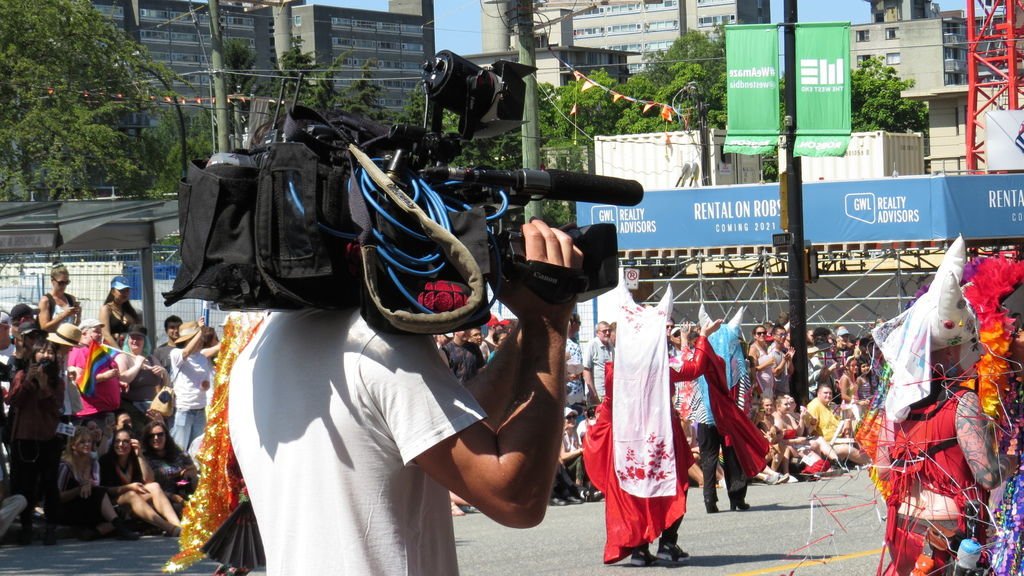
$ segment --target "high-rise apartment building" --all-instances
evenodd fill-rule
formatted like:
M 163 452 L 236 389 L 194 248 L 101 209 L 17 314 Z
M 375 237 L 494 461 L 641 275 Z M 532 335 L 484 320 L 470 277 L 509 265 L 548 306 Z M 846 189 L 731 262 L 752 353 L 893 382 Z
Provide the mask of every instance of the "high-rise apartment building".
M 655 2 L 648 1 L 610 4 L 598 6 L 587 12 L 573 16 L 574 43 L 579 46 L 596 47 L 637 53 L 629 58 L 630 68 L 635 71 L 640 68 L 646 55 L 668 49 L 677 38 L 692 29 L 710 33 L 718 25 L 769 23 L 771 19 L 769 0 L 662 0 Z
M 433 14 L 433 0 L 391 0 L 389 12 L 311 5 L 300 1 L 292 4 L 291 34 L 302 41 L 302 51 L 314 53 L 316 61 L 326 67 L 338 57 L 343 57 L 341 73 L 336 76 L 339 88 L 361 75 L 364 64 L 369 64 L 375 78 L 384 88 L 381 105 L 390 108 L 402 108 L 407 95 L 419 78 L 422 63 L 434 53 Z M 176 81 L 173 88 L 179 95 L 209 97 L 211 73 L 210 56 L 211 46 L 209 14 L 206 3 L 186 0 L 93 0 L 94 7 L 146 48 L 152 57 L 175 71 L 185 81 Z M 255 69 L 269 72 L 276 67 L 273 11 L 270 7 L 258 8 L 244 2 L 220 1 L 223 39 L 240 39 L 256 53 Z
M 869 23 L 855 24 L 851 27 L 851 60 L 855 66 L 869 58 L 878 57 L 894 69 L 901 78 L 913 80 L 915 85 L 903 93 L 904 97 L 926 102 L 929 109 L 929 133 L 926 142 L 926 162 L 931 172 L 966 170 L 967 73 L 967 22 L 963 11 L 942 11 L 931 0 L 868 0 L 870 7 Z
M 342 71 L 337 77 L 339 85 L 344 85 L 361 76 L 363 67 L 368 66 L 383 89 L 381 105 L 388 108 L 402 108 L 406 103 L 409 93 L 415 89 L 421 77 L 423 63 L 435 54 L 433 26 L 433 0 L 392 0 L 390 12 L 312 5 L 292 6 L 293 36 L 301 39 L 304 51 L 315 53 L 317 62 L 327 64 L 342 56 Z

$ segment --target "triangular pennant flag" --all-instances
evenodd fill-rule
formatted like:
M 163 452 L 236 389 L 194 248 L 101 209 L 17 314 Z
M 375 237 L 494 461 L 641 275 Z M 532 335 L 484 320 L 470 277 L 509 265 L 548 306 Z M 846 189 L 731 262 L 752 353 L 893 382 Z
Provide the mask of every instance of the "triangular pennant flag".
M 580 89 L 581 92 L 583 92 L 598 85 L 588 79 L 584 82 L 584 83 L 582 87 Z
M 657 105 L 657 103 L 653 102 L 646 102 L 644 105 L 643 109 L 643 113 L 647 113 L 650 109 Z
M 573 104 L 573 105 L 569 113 L 570 116 L 576 116 L 578 113 L 578 108 L 577 104 Z
M 578 71 L 574 70 L 573 72 L 573 76 L 574 76 L 576 80 L 583 80 L 586 78 L 583 74 Z
M 621 99 L 625 96 L 621 94 L 616 92 L 612 92 L 613 96 L 613 102 L 616 102 Z
M 662 109 L 661 116 L 665 121 L 670 122 L 673 120 L 673 109 L 669 106 L 663 104 Z

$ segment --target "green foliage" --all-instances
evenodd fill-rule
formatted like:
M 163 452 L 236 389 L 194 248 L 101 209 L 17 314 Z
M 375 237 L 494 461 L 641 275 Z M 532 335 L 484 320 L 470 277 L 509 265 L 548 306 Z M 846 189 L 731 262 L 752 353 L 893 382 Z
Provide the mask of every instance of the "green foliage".
M 237 71 L 248 71 L 253 69 L 256 61 L 256 52 L 244 41 L 237 38 L 232 38 L 224 41 L 223 46 L 223 61 L 226 70 Z M 238 74 L 227 72 L 224 77 L 228 93 L 248 95 L 257 91 L 259 87 L 255 77 L 247 74 Z
M 367 59 L 362 66 L 360 78 L 351 83 L 345 90 L 341 99 L 340 106 L 350 112 L 357 113 L 370 118 L 381 121 L 385 120 L 389 115 L 379 102 L 383 93 L 383 89 L 378 83 L 373 81 L 373 75 L 372 70 L 377 66 L 376 60 Z
M 644 114 L 642 105 L 634 104 L 626 108 L 616 124 L 617 133 L 642 133 L 675 130 L 696 129 L 697 116 L 693 100 L 680 97 L 680 91 L 692 83 L 696 86 L 707 109 L 709 128 L 724 127 L 726 119 L 725 34 L 708 35 L 697 31 L 689 31 L 675 41 L 670 48 L 651 57 L 645 70 L 631 77 L 622 88 L 621 92 L 637 99 L 669 104 L 684 111 L 684 118 L 676 118 L 674 127 L 659 116 L 661 109 L 656 106 Z
M 291 99 L 298 89 L 298 103 L 314 109 L 328 109 L 337 105 L 340 98 L 334 84 L 334 76 L 346 54 L 339 55 L 323 72 L 324 67 L 317 63 L 314 52 L 303 52 L 303 42 L 301 38 L 293 37 L 291 47 L 279 58 L 278 66 L 281 71 L 290 74 L 291 79 L 285 81 L 285 97 Z
M 182 176 L 181 128 L 177 111 L 170 107 L 159 111 L 155 115 L 156 125 L 145 130 L 139 139 L 139 154 L 152 178 L 152 182 L 149 186 L 148 196 L 159 197 L 177 193 L 178 181 Z M 212 122 L 210 114 L 203 111 L 186 110 L 183 114 L 185 126 L 186 162 L 199 158 L 207 158 L 213 153 Z
M 881 57 L 869 59 L 861 63 L 859 68 L 851 72 L 852 104 L 852 128 L 853 132 L 882 130 L 892 132 L 913 131 L 927 133 L 928 127 L 928 114 L 927 107 L 924 103 L 901 98 L 901 92 L 913 86 L 913 80 L 902 80 L 897 74 L 894 68 L 885 65 Z
M 134 132 L 120 128 L 126 115 L 149 108 L 149 96 L 165 94 L 163 88 L 154 88 L 154 77 L 168 79 L 172 74 L 148 57 L 145 49 L 128 38 L 86 0 L 0 0 L 0 99 L 4 104 L 0 108 L 0 199 L 91 197 L 96 181 L 117 187 L 119 195 L 140 195 L 140 184 L 148 179 L 136 153 Z

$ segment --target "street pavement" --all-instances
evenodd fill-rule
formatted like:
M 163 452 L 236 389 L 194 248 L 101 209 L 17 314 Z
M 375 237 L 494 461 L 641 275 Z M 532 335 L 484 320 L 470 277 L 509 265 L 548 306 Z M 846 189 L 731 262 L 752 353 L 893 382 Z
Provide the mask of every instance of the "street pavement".
M 745 512 L 729 512 L 724 490 L 719 491 L 721 513 L 712 516 L 705 513 L 700 489 L 689 490 L 690 508 L 680 530 L 680 546 L 692 555 L 688 564 L 673 567 L 663 563 L 647 568 L 634 568 L 626 561 L 607 566 L 602 563 L 604 539 L 604 507 L 602 503 L 550 508 L 542 525 L 528 530 L 507 529 L 477 513 L 453 519 L 461 573 L 468 576 L 554 575 L 573 576 L 615 574 L 625 576 L 647 572 L 717 576 L 792 575 L 801 576 L 859 576 L 876 574 L 883 532 L 880 504 L 865 471 L 820 481 L 772 486 L 753 484 L 747 496 L 752 508 Z M 55 547 L 3 545 L 0 549 L 0 575 L 97 575 L 110 576 L 158 574 L 165 561 L 176 551 L 176 540 L 160 537 L 147 537 L 137 542 L 61 540 Z M 217 565 L 204 561 L 183 574 L 211 574 Z

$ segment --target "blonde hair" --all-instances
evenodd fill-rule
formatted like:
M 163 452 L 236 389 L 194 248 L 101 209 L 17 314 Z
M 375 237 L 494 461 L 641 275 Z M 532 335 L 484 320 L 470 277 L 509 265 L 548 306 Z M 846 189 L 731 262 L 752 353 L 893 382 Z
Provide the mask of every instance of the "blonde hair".
M 50 276 L 52 280 L 56 280 L 59 275 L 64 275 L 68 276 L 69 274 L 67 267 L 64 265 L 59 263 L 55 263 L 52 267 L 50 272 Z
M 74 452 L 74 448 L 83 438 L 88 437 L 89 441 L 93 443 L 92 432 L 87 426 L 84 425 L 77 427 L 73 435 L 65 446 L 62 456 L 62 459 L 70 463 Z

